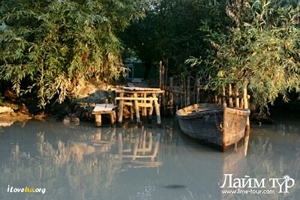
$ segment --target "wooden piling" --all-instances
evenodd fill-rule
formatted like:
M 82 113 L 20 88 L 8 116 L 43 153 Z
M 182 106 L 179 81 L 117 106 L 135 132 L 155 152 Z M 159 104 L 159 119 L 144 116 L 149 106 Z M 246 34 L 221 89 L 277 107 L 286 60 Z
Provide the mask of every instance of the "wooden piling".
M 243 93 L 244 105 L 244 109 L 248 109 L 249 108 L 248 101 L 247 86 L 246 84 L 243 89 Z M 247 119 L 246 130 L 250 130 L 250 125 L 249 116 Z
M 195 95 L 195 99 L 196 97 L 195 102 L 195 103 L 199 103 L 200 101 L 200 85 L 199 76 L 197 73 L 196 78 L 195 89 L 194 90 L 196 94 Z
M 185 106 L 190 105 L 190 82 L 191 76 L 187 76 L 187 80 L 186 93 L 186 102 Z
M 235 104 L 236 108 L 241 108 L 240 105 L 239 92 L 238 88 L 239 87 L 235 86 Z
M 232 84 L 229 84 L 228 87 L 229 101 L 228 99 L 229 103 L 229 107 L 233 107 L 233 103 L 232 94 L 233 94 L 232 89 Z
M 244 148 L 244 155 L 246 156 L 247 154 L 249 141 L 250 133 L 250 124 L 249 115 L 247 118 L 245 131 Z M 245 84 L 243 90 L 243 97 L 244 109 L 248 109 L 249 108 L 248 103 L 247 85 L 248 84 Z
M 183 96 L 184 90 L 184 81 L 182 77 L 180 79 L 180 87 L 179 85 L 180 89 L 180 95 L 179 93 L 180 97 L 180 108 L 183 108 L 184 106 Z
M 227 105 L 226 98 L 226 89 L 224 85 L 222 88 L 222 102 L 224 107 L 228 106 Z
M 160 69 L 159 67 L 160 77 L 159 84 L 161 89 L 164 89 L 164 66 L 161 60 L 159 63 L 159 65 Z
M 182 100 L 181 98 L 182 102 L 181 106 L 184 107 L 186 106 L 186 84 L 185 77 L 182 77 L 182 91 L 181 89 L 182 93 Z
M 169 90 L 169 95 L 170 109 L 171 107 L 170 114 L 173 115 L 174 115 L 174 95 L 172 91 L 174 87 L 173 84 L 173 77 L 170 77 Z

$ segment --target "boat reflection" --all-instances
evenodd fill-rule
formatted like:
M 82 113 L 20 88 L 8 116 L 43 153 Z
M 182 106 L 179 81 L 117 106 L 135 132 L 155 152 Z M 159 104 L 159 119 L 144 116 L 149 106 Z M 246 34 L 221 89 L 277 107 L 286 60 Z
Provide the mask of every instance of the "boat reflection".
M 245 145 L 243 145 L 239 147 L 235 149 L 235 150 L 228 154 L 223 156 L 223 166 L 222 170 L 223 174 L 223 178 L 224 178 L 224 174 L 232 174 L 236 177 L 243 177 L 248 174 L 247 173 L 246 169 L 247 165 L 246 158 L 244 153 L 246 148 Z M 234 194 L 223 194 L 222 192 L 222 200 L 228 200 L 233 198 L 234 196 Z M 224 181 L 222 178 L 222 181 L 217 185 L 221 186 L 221 183 L 222 185 Z
M 292 149 L 290 156 L 294 158 L 292 161 L 289 157 L 285 157 L 278 155 L 278 149 L 273 149 L 273 145 L 277 145 L 272 138 L 259 137 L 252 140 L 249 144 L 251 150 L 246 157 L 244 153 L 244 145 L 240 144 L 237 149 L 232 148 L 223 154 L 217 154 L 207 147 L 200 146 L 197 142 L 193 142 L 182 134 L 179 138 L 177 154 L 180 168 L 185 177 L 201 192 L 199 199 L 225 199 L 223 200 L 235 199 L 292 199 L 300 194 L 300 186 L 296 184 L 289 189 L 289 193 L 279 194 L 279 185 L 275 189 L 268 178 L 279 178 L 280 180 L 287 176 L 292 177 L 295 181 L 300 180 L 300 156 L 299 151 L 294 151 L 293 146 L 286 147 Z M 228 178 L 230 175 L 232 178 L 232 184 L 236 181 L 243 180 L 248 181 L 244 187 L 238 189 L 233 187 L 227 187 L 229 182 Z M 241 194 L 247 190 L 254 190 L 260 192 L 270 192 L 270 194 Z M 261 184 L 261 179 L 265 179 L 265 188 L 255 188 L 257 184 Z M 186 199 L 197 196 L 198 195 L 193 193 L 191 197 L 187 196 Z M 198 153 L 198 159 L 195 159 Z M 255 184 L 254 181 L 260 181 Z M 242 192 L 239 195 L 238 191 Z M 237 182 L 234 183 L 238 186 Z
M 300 195 L 300 175 L 299 171 L 300 167 L 299 135 L 296 131 L 298 126 L 290 127 L 286 124 L 285 135 L 282 134 L 283 126 L 275 126 L 262 130 L 262 128 L 252 131 L 248 155 L 244 156 L 244 145 L 240 142 L 236 149 L 230 148 L 222 154 L 209 147 L 202 145 L 180 132 L 177 123 L 166 124 L 161 128 L 155 128 L 130 126 L 124 127 L 104 127 L 98 128 L 80 125 L 76 128 L 60 126 L 54 123 L 47 129 L 40 123 L 29 123 L 23 128 L 15 124 L 11 127 L 4 127 L 0 133 L 0 194 L 0 199 L 75 199 L 125 199 L 171 199 L 227 199 L 291 199 Z M 263 178 L 283 178 L 286 174 L 295 180 L 295 184 L 287 194 L 278 194 L 278 188 L 273 188 L 266 183 L 266 189 L 275 190 L 276 194 L 258 195 L 226 194 L 222 192 L 227 187 L 221 188 L 224 183 L 224 174 L 232 174 L 232 178 L 242 178 L 248 176 L 259 181 Z M 46 188 L 45 194 L 14 194 L 7 192 L 8 186 Z

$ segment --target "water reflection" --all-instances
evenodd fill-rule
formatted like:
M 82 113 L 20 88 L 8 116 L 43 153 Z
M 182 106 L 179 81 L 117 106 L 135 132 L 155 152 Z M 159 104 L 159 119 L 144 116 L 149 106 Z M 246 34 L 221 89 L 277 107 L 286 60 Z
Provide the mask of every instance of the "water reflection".
M 300 151 L 294 151 L 293 147 L 288 143 L 289 139 L 280 144 L 284 146 L 279 145 L 277 140 L 269 137 L 266 138 L 259 136 L 253 140 L 251 145 L 252 147 L 252 151 L 251 155 L 247 158 L 249 165 L 247 168 L 247 175 L 260 179 L 266 178 L 265 184 L 265 188 L 272 190 L 276 193 L 272 194 L 264 195 L 255 195 L 258 197 L 264 197 L 264 199 L 298 199 L 300 192 L 300 187 L 299 183 L 300 177 Z M 288 176 L 294 179 L 296 183 L 292 187 L 287 190 L 287 193 L 279 193 L 280 187 L 277 183 L 284 184 L 281 181 L 287 176 Z M 270 179 L 274 179 L 280 178 L 279 182 L 274 184 Z M 287 149 L 280 150 L 282 147 Z M 273 188 L 275 184 L 276 188 Z M 293 138 L 293 136 L 290 137 Z
M 300 194 L 299 184 L 300 178 L 300 145 L 299 125 L 284 123 L 272 126 L 254 127 L 251 132 L 248 154 L 245 158 L 243 142 L 240 143 L 236 151 L 232 148 L 223 153 L 199 143 L 181 133 L 176 121 L 166 120 L 161 128 L 145 126 L 139 128 L 133 124 L 125 127 L 109 127 L 95 128 L 86 123 L 79 126 L 65 126 L 57 122 L 46 123 L 31 121 L 24 126 L 15 124 L 10 127 L 3 127 L 0 133 L 0 199 L 114 199 L 118 200 L 179 199 L 273 199 L 296 199 Z M 224 182 L 224 174 L 232 174 L 232 178 L 243 178 L 247 175 L 257 180 L 273 178 L 282 178 L 287 175 L 295 180 L 295 186 L 289 189 L 289 193 L 283 194 L 278 194 L 278 188 L 271 188 L 270 182 L 266 182 L 266 189 L 276 190 L 276 194 L 260 195 L 224 194 L 221 187 Z M 15 193 L 8 192 L 8 186 L 18 188 L 27 187 L 46 188 L 45 194 Z
M 122 165 L 122 170 L 126 170 L 126 168 L 130 167 L 134 168 L 147 167 L 158 167 L 162 165 L 162 162 L 157 159 L 157 156 L 159 148 L 160 138 L 161 134 L 158 132 L 153 136 L 152 129 L 147 129 L 146 130 L 144 126 L 139 129 L 137 127 L 124 130 L 118 134 L 118 154 L 115 156 Z
M 10 146 L 10 154 L 6 155 L 1 155 L 1 182 L 5 187 L 1 189 L 1 199 L 23 199 L 28 197 L 35 199 L 41 199 L 39 195 L 33 196 L 30 194 L 13 194 L 5 192 L 5 189 L 8 185 L 21 188 L 27 186 L 42 187 L 52 192 L 48 192 L 42 197 L 48 199 L 93 199 L 101 197 L 101 199 L 111 199 L 111 191 L 107 189 L 114 184 L 116 174 L 129 168 L 154 167 L 158 167 L 163 164 L 157 157 L 159 150 L 160 132 L 152 133 L 152 129 L 132 127 L 126 129 L 111 127 L 107 128 L 96 128 L 88 133 L 84 133 L 68 140 L 60 139 L 55 142 L 50 142 L 52 136 L 46 136 L 45 132 L 40 132 L 35 135 L 35 139 L 30 138 L 37 143 L 32 143 L 30 148 L 27 143 L 23 143 L 10 138 L 10 145 L 5 144 L 2 148 L 6 148 Z M 3 134 L 1 140 L 6 141 L 7 134 Z

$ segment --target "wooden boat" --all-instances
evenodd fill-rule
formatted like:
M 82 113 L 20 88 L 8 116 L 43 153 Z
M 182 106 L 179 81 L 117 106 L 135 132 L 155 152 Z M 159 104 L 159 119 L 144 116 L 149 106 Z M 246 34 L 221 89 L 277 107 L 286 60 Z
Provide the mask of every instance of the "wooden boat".
M 180 127 L 183 132 L 191 137 L 209 142 L 221 146 L 222 150 L 225 151 L 227 147 L 233 144 L 236 144 L 244 137 L 247 118 L 250 114 L 250 109 L 244 109 L 224 107 L 223 106 L 210 103 L 202 103 L 200 104 L 195 104 L 181 109 L 176 112 Z

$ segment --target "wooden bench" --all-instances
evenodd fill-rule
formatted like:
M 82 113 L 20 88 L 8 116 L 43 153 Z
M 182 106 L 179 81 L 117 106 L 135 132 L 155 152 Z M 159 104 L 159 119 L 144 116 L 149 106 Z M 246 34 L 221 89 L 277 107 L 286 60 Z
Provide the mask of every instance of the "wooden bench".
M 96 126 L 101 126 L 102 124 L 102 119 L 101 115 L 104 114 L 110 114 L 111 124 L 114 124 L 116 120 L 116 114 L 114 108 L 115 108 L 114 104 L 96 104 L 95 108 L 93 110 L 92 114 L 96 115 L 95 116 L 95 122 Z

